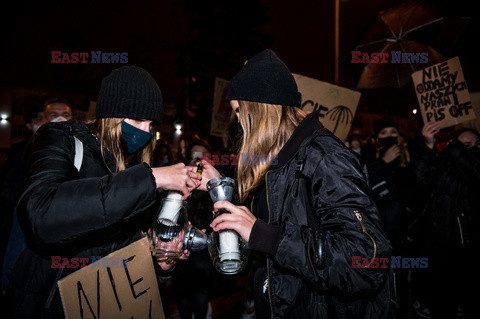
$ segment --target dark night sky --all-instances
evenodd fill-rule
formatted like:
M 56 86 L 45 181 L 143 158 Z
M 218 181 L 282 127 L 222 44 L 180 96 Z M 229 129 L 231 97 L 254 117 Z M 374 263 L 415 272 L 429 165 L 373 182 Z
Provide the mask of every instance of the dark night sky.
M 96 99 L 101 79 L 120 64 L 51 64 L 50 50 L 88 52 L 98 49 L 107 52 L 129 52 L 129 64 L 141 66 L 150 71 L 160 85 L 168 104 L 176 101 L 184 91 L 184 76 L 181 71 L 188 63 L 180 52 L 187 47 L 204 52 L 190 61 L 191 75 L 202 77 L 209 71 L 208 81 L 217 76 L 228 78 L 239 68 L 242 61 L 252 55 L 256 48 L 269 47 L 276 51 L 293 72 L 333 83 L 334 79 L 334 0 L 320 1 L 298 0 L 293 1 L 267 0 L 230 1 L 230 8 L 221 9 L 223 1 L 205 2 L 205 6 L 197 16 L 200 21 L 212 19 L 207 27 L 192 28 L 192 16 L 187 14 L 185 8 L 186 1 L 176 0 L 152 1 L 84 1 L 80 2 L 44 1 L 33 4 L 14 2 L 2 3 L 0 11 L 1 42 L 0 65 L 0 87 L 5 86 L 45 89 L 54 92 L 66 92 L 73 96 L 82 96 L 88 99 Z M 342 0 L 340 14 L 341 30 L 340 85 L 354 90 L 362 68 L 350 64 L 350 52 L 366 31 L 369 24 L 379 11 L 387 9 L 406 1 L 392 0 Z M 477 75 L 480 70 L 474 40 L 478 35 L 478 21 L 474 18 L 450 55 L 460 55 L 466 79 L 471 90 L 480 90 L 480 82 Z M 370 90 L 362 93 L 361 106 L 373 105 L 373 110 L 393 113 L 404 104 L 411 104 L 415 94 L 409 85 L 401 89 L 387 90 Z M 453 15 L 466 16 L 475 11 L 468 0 L 445 1 L 446 11 Z M 241 33 L 243 25 L 253 25 L 256 18 L 261 20 L 255 30 L 264 36 L 237 43 L 230 35 Z M 200 63 L 209 66 L 200 68 L 203 73 L 193 74 Z M 189 40 L 197 36 L 196 46 L 189 46 Z M 209 30 L 214 30 L 212 39 L 208 39 Z M 209 59 L 209 51 L 218 55 Z M 262 12 L 259 18 L 251 12 Z M 390 111 L 386 110 L 385 104 L 391 105 Z

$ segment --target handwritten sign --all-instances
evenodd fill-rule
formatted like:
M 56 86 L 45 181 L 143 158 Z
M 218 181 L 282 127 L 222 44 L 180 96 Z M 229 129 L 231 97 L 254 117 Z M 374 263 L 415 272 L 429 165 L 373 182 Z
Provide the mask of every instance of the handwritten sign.
M 455 125 L 465 121 L 475 119 L 475 115 L 471 101 L 467 85 L 465 81 L 458 56 L 451 59 L 431 66 L 411 74 L 423 119 L 425 123 L 434 121 L 439 123 L 441 128 Z
M 350 130 L 355 113 L 361 94 L 360 92 L 355 91 L 311 78 L 297 74 L 293 74 L 297 84 L 298 88 L 302 95 L 302 103 L 301 108 L 305 111 L 310 112 L 318 110 L 320 115 L 322 124 L 340 139 L 345 142 Z
M 225 98 L 227 92 L 228 86 L 229 81 L 216 77 L 214 87 L 213 109 L 212 113 L 210 135 L 220 137 L 227 133 L 231 114 L 231 109 L 228 103 Z
M 99 267 L 99 265 L 108 265 L 108 263 L 101 263 L 97 261 L 94 265 L 90 265 L 75 272 L 58 281 L 58 285 L 66 317 L 67 318 L 165 318 L 147 237 L 145 237 L 103 258 L 123 260 L 125 267 Z

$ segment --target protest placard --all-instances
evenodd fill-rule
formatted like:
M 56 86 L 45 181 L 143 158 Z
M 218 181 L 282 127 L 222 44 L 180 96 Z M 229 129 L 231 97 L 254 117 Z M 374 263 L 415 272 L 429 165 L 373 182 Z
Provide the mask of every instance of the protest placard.
M 463 122 L 475 119 L 475 115 L 471 101 L 468 89 L 462 70 L 459 58 L 455 57 L 451 59 L 428 67 L 419 71 L 412 73 L 412 77 L 416 94 L 423 119 L 425 123 L 434 121 L 440 124 L 440 128 L 456 125 Z
M 59 290 L 65 314 L 67 319 L 78 318 L 165 318 L 161 301 L 159 290 L 147 237 L 143 238 L 125 247 L 114 252 L 90 265 L 67 276 L 58 281 Z M 123 264 L 111 261 L 121 260 Z
M 220 137 L 227 133 L 228 129 L 229 122 L 231 114 L 231 109 L 229 103 L 225 99 L 228 87 L 229 81 L 218 77 L 216 77 L 214 85 L 213 110 L 212 111 L 211 124 L 210 135 Z
M 301 108 L 305 111 L 309 112 L 317 110 L 319 111 L 321 123 L 341 140 L 345 141 L 349 133 L 358 103 L 362 93 L 335 85 L 297 74 L 293 74 L 297 84 L 298 88 L 302 95 L 302 103 Z

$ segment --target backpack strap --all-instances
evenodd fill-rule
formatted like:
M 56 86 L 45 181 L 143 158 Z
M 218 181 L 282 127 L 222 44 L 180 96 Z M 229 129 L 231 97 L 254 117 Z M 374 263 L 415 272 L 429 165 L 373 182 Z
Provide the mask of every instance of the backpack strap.
M 83 161 L 83 143 L 75 136 L 74 135 L 75 146 L 75 150 L 74 165 L 79 172 Z M 57 283 L 60 278 L 61 278 L 64 268 L 60 268 L 57 272 L 56 276 L 47 299 L 44 308 L 49 309 L 52 301 L 57 289 Z
M 74 164 L 79 172 L 83 161 L 83 143 L 75 136 L 74 135 L 75 145 L 75 151 Z

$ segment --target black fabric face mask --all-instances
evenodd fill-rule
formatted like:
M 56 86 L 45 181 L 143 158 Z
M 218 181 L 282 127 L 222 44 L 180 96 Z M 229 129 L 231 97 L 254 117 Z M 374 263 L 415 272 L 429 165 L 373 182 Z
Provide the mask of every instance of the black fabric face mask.
M 398 143 L 398 137 L 388 136 L 390 137 L 380 138 L 377 141 L 387 149 L 394 145 L 397 145 Z
M 244 132 L 243 129 L 243 128 L 238 120 L 237 122 L 236 135 L 242 137 Z
M 475 159 L 478 160 L 480 160 L 480 147 L 474 146 L 469 148 L 468 147 L 467 151 L 469 155 L 470 156 Z

